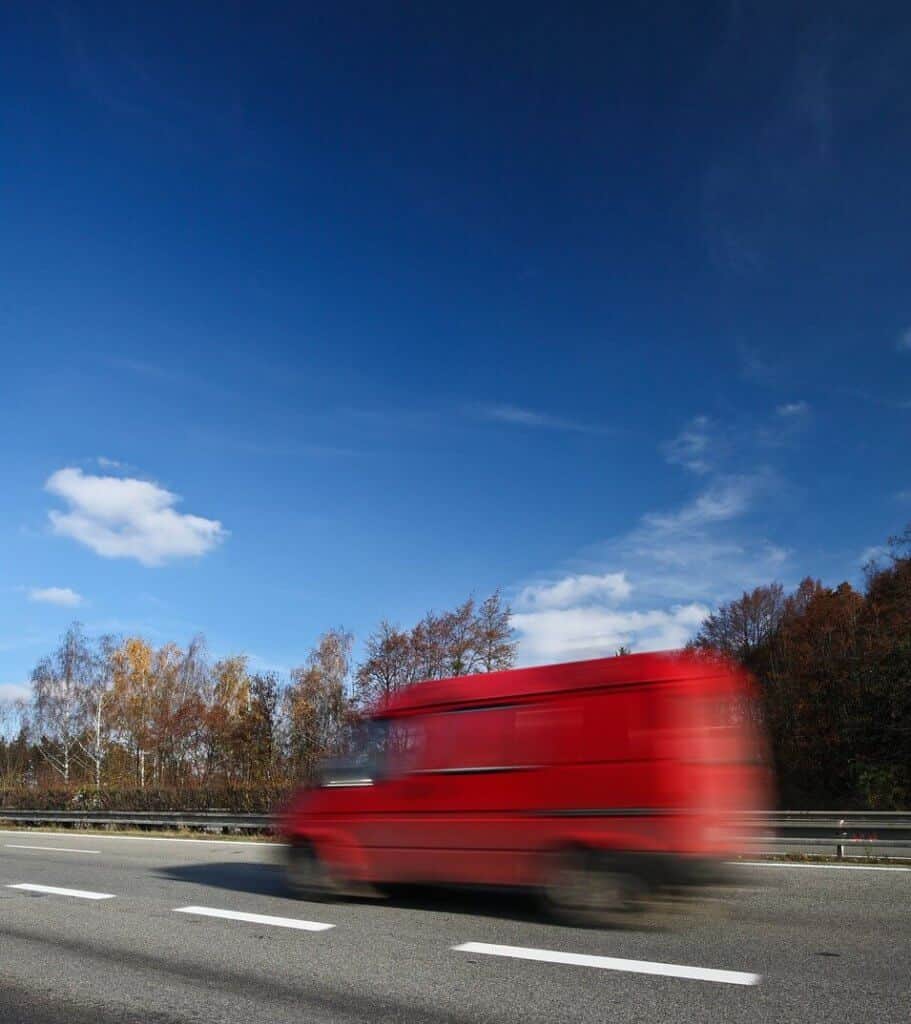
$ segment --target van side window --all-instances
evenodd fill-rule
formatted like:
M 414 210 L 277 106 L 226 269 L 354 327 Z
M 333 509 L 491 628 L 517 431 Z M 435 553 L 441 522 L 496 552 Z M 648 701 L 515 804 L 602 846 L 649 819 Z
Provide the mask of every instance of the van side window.
M 435 714 L 428 719 L 428 734 L 426 754 L 423 761 L 425 770 L 441 772 L 494 770 L 512 766 L 516 707 L 492 707 L 469 708 Z
M 571 762 L 578 758 L 583 737 L 584 713 L 578 701 L 529 704 L 517 708 L 516 713 L 513 758 L 516 766 L 530 766 Z
M 389 720 L 386 745 L 387 774 L 391 776 L 403 775 L 418 768 L 422 762 L 426 741 L 425 718 L 410 716 Z

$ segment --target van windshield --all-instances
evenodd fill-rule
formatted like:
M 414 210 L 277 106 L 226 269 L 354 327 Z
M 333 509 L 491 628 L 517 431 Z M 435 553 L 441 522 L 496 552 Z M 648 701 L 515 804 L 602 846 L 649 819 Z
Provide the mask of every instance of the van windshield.
M 322 786 L 368 785 L 386 773 L 389 728 L 390 724 L 388 719 L 372 719 L 358 725 L 352 735 L 348 753 L 342 756 L 328 759 L 323 763 L 320 782 Z
M 413 769 L 423 748 L 424 734 L 423 718 L 379 718 L 367 720 L 356 727 L 352 735 L 347 755 L 324 761 L 321 777 L 321 786 L 365 786 L 381 779 L 406 774 Z

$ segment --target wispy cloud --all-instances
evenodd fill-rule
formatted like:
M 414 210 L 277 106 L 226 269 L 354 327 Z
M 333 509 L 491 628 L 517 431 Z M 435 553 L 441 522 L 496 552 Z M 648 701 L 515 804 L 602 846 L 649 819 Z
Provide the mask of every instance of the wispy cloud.
M 494 403 L 469 406 L 468 413 L 474 417 L 490 421 L 503 423 L 519 427 L 591 433 L 604 433 L 606 428 L 598 425 L 588 424 L 539 411 L 506 403 Z
M 170 369 L 153 362 L 129 358 L 117 357 L 109 361 L 110 367 L 149 378 L 172 381 L 185 380 L 185 375 L 181 372 Z
M 97 456 L 95 460 L 99 467 L 106 469 L 127 469 L 126 465 L 120 461 L 103 456 Z
M 759 382 L 769 382 L 775 375 L 775 369 L 757 347 L 746 343 L 741 340 L 736 344 L 736 353 L 740 374 L 744 379 Z
M 649 513 L 643 517 L 643 525 L 656 537 L 673 535 L 698 530 L 709 525 L 730 520 L 742 514 L 761 483 L 762 477 L 755 475 L 725 478 L 715 482 L 705 491 L 676 511 L 669 513 Z
M 103 359 L 101 363 L 106 373 L 113 371 L 143 379 L 147 386 L 161 385 L 191 390 L 196 393 L 233 399 L 239 397 L 238 392 L 219 384 L 215 373 L 191 373 L 182 366 L 175 364 L 164 364 L 141 359 L 119 356 Z
M 225 438 L 224 432 L 220 434 L 203 434 L 197 435 L 200 439 L 217 444 L 222 450 L 226 445 L 237 451 L 253 455 L 260 455 L 278 458 L 290 458 L 305 457 L 334 459 L 356 457 L 363 454 L 359 449 L 328 443 L 303 443 L 297 444 L 278 441 L 274 443 L 244 439 L 231 440 Z
M 903 331 L 897 340 L 896 347 L 899 352 L 911 352 L 911 326 Z
M 780 405 L 776 408 L 776 415 L 785 418 L 798 418 L 808 415 L 810 411 L 810 407 L 809 403 L 803 400 L 791 402 Z
M 705 474 L 714 468 L 715 456 L 713 449 L 716 444 L 711 431 L 711 422 L 708 417 L 701 415 L 692 419 L 676 437 L 662 444 L 661 449 L 668 463 L 681 465 L 698 474 Z
M 875 394 L 867 390 L 855 388 L 842 388 L 839 393 L 861 400 L 868 403 L 891 409 L 906 410 L 911 409 L 911 398 L 896 398 Z
M 44 588 L 29 588 L 28 597 L 31 602 L 52 604 L 64 607 L 77 607 L 83 603 L 82 595 L 68 587 L 48 587 Z
M 828 18 L 809 15 L 800 32 L 790 32 L 782 49 L 763 102 L 755 106 L 749 121 L 730 134 L 723 148 L 715 148 L 703 176 L 702 216 L 708 253 L 720 271 L 740 278 L 757 279 L 776 266 L 795 229 L 815 214 L 817 184 L 831 175 L 832 147 L 843 105 L 834 101 L 855 89 L 845 88 L 846 76 L 852 86 L 862 84 L 856 61 L 841 60 L 845 47 L 838 46 Z M 720 82 L 741 79 L 740 69 L 756 48 L 756 39 L 767 36 L 779 20 L 769 5 L 742 5 L 737 18 L 728 21 L 737 28 L 725 34 L 721 47 L 709 60 L 712 75 Z M 836 79 L 840 86 L 837 95 L 832 86 Z
M 831 77 L 834 53 L 834 39 L 831 31 L 818 33 L 810 50 L 799 56 L 795 70 L 793 89 L 793 110 L 799 122 L 808 129 L 809 137 L 815 142 L 817 153 L 820 157 L 828 157 L 834 125 L 834 107 L 831 84 Z
M 69 467 L 56 472 L 46 481 L 45 490 L 65 500 L 67 511 L 51 510 L 49 518 L 55 533 L 72 538 L 105 558 L 132 558 L 149 567 L 162 565 L 169 560 L 202 555 L 212 550 L 228 536 L 227 532 L 219 521 L 177 512 L 174 507 L 180 499 L 177 495 L 152 482 L 134 478 L 90 475 L 77 468 Z

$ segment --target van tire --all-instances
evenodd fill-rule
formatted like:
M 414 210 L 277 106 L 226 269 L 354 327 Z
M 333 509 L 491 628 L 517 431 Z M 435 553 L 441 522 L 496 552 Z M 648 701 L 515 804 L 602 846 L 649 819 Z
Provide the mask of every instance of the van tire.
M 554 856 L 543 891 L 544 905 L 549 914 L 560 923 L 576 926 L 601 927 L 623 927 L 640 908 L 645 883 L 624 864 L 619 863 L 605 852 L 578 848 L 561 850 Z
M 335 893 L 336 886 L 325 865 L 310 842 L 303 840 L 299 840 L 291 843 L 288 849 L 288 856 L 286 868 L 286 877 L 288 886 L 296 897 L 311 899 L 327 899 Z

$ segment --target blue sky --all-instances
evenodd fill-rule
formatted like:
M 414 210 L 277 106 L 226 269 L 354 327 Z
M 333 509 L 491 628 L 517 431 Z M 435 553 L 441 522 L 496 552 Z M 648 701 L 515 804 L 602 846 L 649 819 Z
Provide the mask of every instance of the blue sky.
M 711 605 L 761 581 L 858 579 L 865 555 L 911 519 L 911 291 L 909 287 L 911 19 L 904 5 L 649 5 L 617 13 L 608 5 L 334 5 L 322 12 L 292 4 L 30 4 L 4 7 L 0 69 L 0 348 L 0 471 L 0 695 L 14 695 L 72 617 L 92 631 L 140 632 L 159 642 L 205 632 L 212 653 L 249 652 L 255 667 L 284 669 L 300 661 L 321 629 L 342 623 L 362 637 L 383 615 L 407 626 L 423 613 L 502 586 L 515 606 L 523 661 L 538 662 L 682 642 Z

